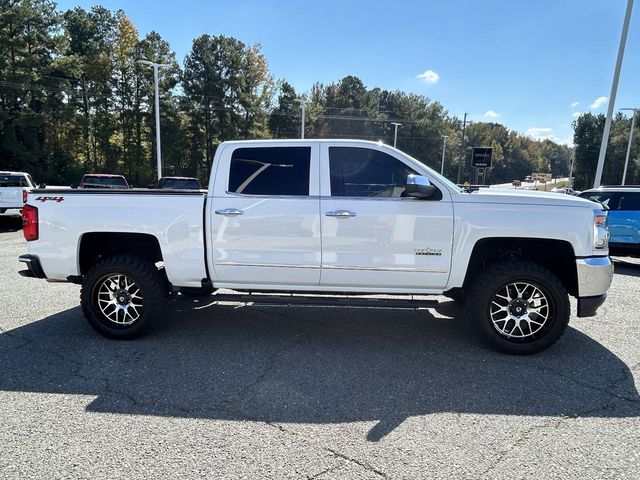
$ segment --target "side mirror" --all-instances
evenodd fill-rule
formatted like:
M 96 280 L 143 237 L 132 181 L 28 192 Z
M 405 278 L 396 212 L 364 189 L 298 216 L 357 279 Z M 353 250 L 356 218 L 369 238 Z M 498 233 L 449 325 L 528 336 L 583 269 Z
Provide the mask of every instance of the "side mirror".
M 46 189 L 47 185 L 45 183 L 41 183 L 37 185 L 37 188 L 42 189 Z
M 427 199 L 432 197 L 437 191 L 436 187 L 430 183 L 428 179 L 422 176 L 416 175 L 409 175 L 407 178 L 405 188 L 405 195 L 411 197 L 419 199 Z

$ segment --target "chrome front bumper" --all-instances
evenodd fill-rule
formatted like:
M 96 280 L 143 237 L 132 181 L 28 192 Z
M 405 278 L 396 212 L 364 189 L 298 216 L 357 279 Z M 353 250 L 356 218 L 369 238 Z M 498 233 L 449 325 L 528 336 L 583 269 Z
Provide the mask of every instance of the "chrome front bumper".
M 589 297 L 605 295 L 610 286 L 613 278 L 614 270 L 612 260 L 608 257 L 593 257 L 576 259 L 578 287 L 578 297 Z

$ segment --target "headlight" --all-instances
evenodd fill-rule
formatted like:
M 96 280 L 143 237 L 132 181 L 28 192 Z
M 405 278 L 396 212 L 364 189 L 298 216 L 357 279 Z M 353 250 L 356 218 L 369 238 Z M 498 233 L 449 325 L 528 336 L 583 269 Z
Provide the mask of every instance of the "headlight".
M 606 211 L 598 210 L 594 210 L 594 236 L 593 247 L 598 250 L 607 249 L 610 235 L 608 227 L 608 215 Z

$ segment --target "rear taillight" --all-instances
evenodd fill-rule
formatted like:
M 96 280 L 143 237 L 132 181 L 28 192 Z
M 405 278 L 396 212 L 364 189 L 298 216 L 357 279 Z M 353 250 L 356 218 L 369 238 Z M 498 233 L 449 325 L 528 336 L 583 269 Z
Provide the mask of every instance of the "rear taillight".
M 23 234 L 26 240 L 29 241 L 37 240 L 39 237 L 38 211 L 37 207 L 27 204 L 25 204 L 22 209 Z
M 27 190 L 23 190 L 22 194 L 22 198 L 23 204 L 27 202 L 28 192 Z

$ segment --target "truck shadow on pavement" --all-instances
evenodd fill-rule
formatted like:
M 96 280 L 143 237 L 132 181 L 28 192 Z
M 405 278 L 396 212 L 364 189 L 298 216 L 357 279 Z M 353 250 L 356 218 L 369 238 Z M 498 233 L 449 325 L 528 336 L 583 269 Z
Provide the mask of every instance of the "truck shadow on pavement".
M 640 263 L 635 263 L 632 261 L 615 259 L 614 262 L 615 269 L 615 273 L 618 274 L 628 276 L 640 276 Z
M 285 426 L 290 423 L 325 424 L 348 422 L 371 422 L 366 439 L 378 442 L 409 417 L 441 412 L 502 415 L 589 417 L 639 417 L 639 396 L 627 365 L 599 343 L 571 327 L 554 349 L 529 357 L 502 356 L 478 345 L 464 319 L 464 312 L 452 302 L 445 302 L 435 312 L 421 311 L 263 307 L 206 304 L 178 298 L 172 314 L 158 320 L 155 330 L 142 339 L 127 342 L 107 340 L 90 330 L 77 307 L 0 334 L 0 390 L 91 395 L 97 397 L 86 406 L 88 412 L 97 412 L 265 422 Z

